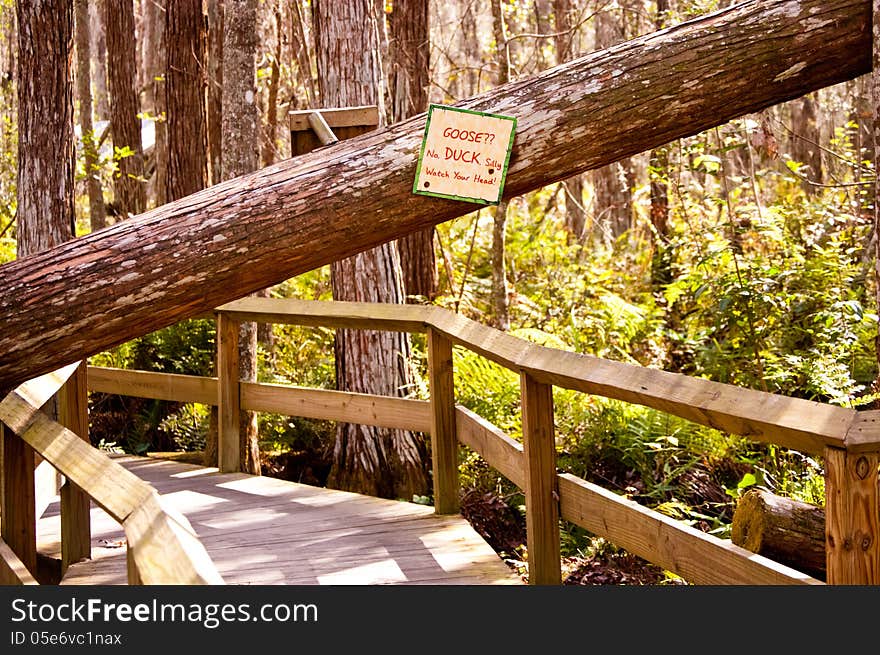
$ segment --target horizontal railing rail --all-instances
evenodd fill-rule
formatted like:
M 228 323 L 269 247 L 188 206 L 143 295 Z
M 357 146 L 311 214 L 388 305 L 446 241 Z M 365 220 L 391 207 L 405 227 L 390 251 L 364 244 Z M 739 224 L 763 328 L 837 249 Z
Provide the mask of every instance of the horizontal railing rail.
M 852 452 L 880 450 L 880 410 L 861 411 L 748 389 L 727 384 L 551 348 L 528 342 L 441 308 L 429 306 L 310 301 L 249 297 L 217 308 L 217 312 L 236 322 L 252 321 L 317 327 L 367 329 L 424 333 L 431 327 L 453 342 L 513 371 L 529 373 L 538 381 L 560 387 L 650 407 L 697 423 L 751 439 L 814 454 L 821 454 L 826 446 L 846 448 Z
M 820 580 L 756 554 L 555 468 L 551 387 L 556 386 L 647 406 L 746 438 L 826 456 L 834 468 L 828 505 L 829 535 L 865 528 L 845 507 L 846 498 L 863 492 L 847 482 L 847 466 L 861 458 L 876 462 L 878 436 L 875 411 L 864 412 L 771 394 L 548 348 L 522 340 L 435 307 L 248 298 L 218 308 L 218 378 L 89 367 L 89 390 L 187 402 L 198 402 L 241 409 L 421 431 L 431 435 L 434 461 L 435 503 L 438 512 L 457 511 L 457 445 L 469 447 L 526 493 L 530 582 L 559 581 L 558 518 L 566 519 L 688 580 L 700 584 L 823 584 Z M 222 365 L 224 349 L 237 351 L 237 325 L 245 320 L 317 327 L 419 332 L 428 334 L 430 401 L 241 381 L 232 373 L 238 366 Z M 451 351 L 454 343 L 521 374 L 524 396 L 523 443 L 516 440 L 453 400 Z M 828 546 L 829 581 L 877 582 L 862 558 L 841 553 Z M 221 429 L 220 452 L 239 453 L 238 431 L 224 437 Z M 835 465 L 829 453 L 846 460 Z
M 18 439 L 58 470 L 78 491 L 86 495 L 122 526 L 128 543 L 128 578 L 130 584 L 222 584 L 223 580 L 188 521 L 182 514 L 167 506 L 153 487 L 130 472 L 68 428 L 50 418 L 40 409 L 76 375 L 79 364 L 73 364 L 56 372 L 25 382 L 0 401 L 0 420 L 8 430 L 4 434 L 4 450 Z M 18 511 L 16 502 L 4 502 L 2 522 L 29 529 L 29 540 L 34 540 L 34 533 L 27 524 L 36 520 L 32 508 L 13 516 Z M 21 482 L 32 470 L 23 470 L 16 481 L 8 480 L 16 474 L 4 451 L 4 494 L 14 493 L 11 482 Z M 62 526 L 62 551 L 67 534 L 64 527 L 71 506 L 62 494 L 61 514 Z M 36 544 L 28 544 L 26 550 L 33 551 Z M 85 396 L 84 379 L 81 390 Z

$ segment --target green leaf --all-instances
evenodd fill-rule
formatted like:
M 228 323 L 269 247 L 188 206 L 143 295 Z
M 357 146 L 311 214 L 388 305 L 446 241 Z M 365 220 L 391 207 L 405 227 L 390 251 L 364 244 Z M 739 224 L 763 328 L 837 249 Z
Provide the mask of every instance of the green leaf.
M 737 485 L 737 489 L 741 490 L 746 489 L 756 484 L 757 480 L 754 474 L 750 473 L 746 473 Z

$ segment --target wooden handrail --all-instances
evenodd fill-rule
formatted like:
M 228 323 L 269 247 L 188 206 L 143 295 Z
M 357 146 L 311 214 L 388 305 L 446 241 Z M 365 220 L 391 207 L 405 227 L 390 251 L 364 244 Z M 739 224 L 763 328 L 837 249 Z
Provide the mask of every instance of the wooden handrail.
M 819 580 L 734 545 L 729 541 L 714 537 L 570 474 L 556 474 L 561 517 L 605 538 L 628 551 L 698 584 L 823 584 Z M 460 441 L 475 451 L 490 465 L 521 488 L 525 486 L 524 446 L 506 435 L 493 425 L 467 409 L 459 407 L 457 413 Z
M 558 582 L 558 535 L 555 516 L 559 515 L 691 581 L 703 584 L 822 584 L 818 580 L 695 529 L 574 476 L 555 472 L 552 430 L 553 420 L 551 385 L 639 404 L 735 434 L 825 456 L 833 498 L 827 503 L 829 533 L 843 544 L 866 529 L 872 535 L 878 521 L 851 512 L 852 502 L 877 504 L 876 464 L 880 450 L 880 412 L 865 412 L 767 393 L 539 346 L 436 307 L 248 298 L 216 309 L 230 335 L 239 322 L 252 321 L 335 328 L 397 330 L 428 333 L 431 402 L 237 381 L 231 368 L 224 372 L 226 393 L 246 409 L 430 432 L 434 449 L 445 455 L 435 465 L 437 511 L 455 511 L 456 462 L 449 444 L 464 443 L 524 491 L 533 517 L 528 527 L 530 582 Z M 450 345 L 460 345 L 520 374 L 525 394 L 523 424 L 528 437 L 525 447 L 480 417 L 454 403 Z M 92 390 L 218 404 L 220 386 L 218 379 L 145 372 L 90 368 Z M 875 549 L 872 541 L 864 553 L 828 546 L 829 569 L 836 572 L 830 583 L 876 583 Z M 237 452 L 233 439 L 226 447 Z
M 693 582 L 701 584 L 822 584 L 818 580 L 695 529 L 568 474 L 557 474 L 562 517 L 600 536 Z M 428 402 L 322 390 L 250 383 L 241 386 L 250 402 L 241 404 L 254 411 L 268 411 L 299 416 L 304 409 L 312 415 L 323 412 L 321 418 L 428 431 L 430 416 Z M 467 408 L 456 406 L 455 413 L 457 440 L 480 455 L 487 463 L 522 489 L 526 486 L 523 445 L 505 434 L 501 430 Z M 199 390 L 202 383 L 213 384 L 216 393 L 216 380 L 174 375 L 170 386 L 162 373 L 90 367 L 88 372 L 100 381 L 100 392 L 134 395 L 137 390 L 144 397 L 200 403 L 201 392 L 184 397 L 174 395 L 174 390 Z M 419 416 L 411 421 L 401 421 L 382 413 L 395 406 L 388 401 L 411 403 L 410 408 L 419 408 Z M 332 407 L 335 396 L 355 396 L 378 411 L 361 413 L 343 406 Z M 262 403 L 253 390 L 260 389 L 275 402 Z M 308 407 L 306 400 L 318 407 Z
M 864 412 L 749 389 L 555 349 L 524 341 L 438 307 L 249 298 L 218 307 L 218 318 L 227 321 L 265 321 L 316 326 L 428 332 L 430 343 L 460 345 L 519 374 L 523 383 L 523 425 L 526 456 L 516 457 L 512 444 L 492 427 L 458 416 L 454 422 L 444 418 L 442 431 L 434 408 L 433 447 L 447 453 L 450 438 L 480 446 L 488 462 L 497 460 L 526 492 L 530 582 L 553 583 L 559 576 L 557 509 L 550 498 L 577 497 L 595 509 L 620 517 L 614 495 L 570 476 L 554 478 L 552 385 L 650 407 L 704 425 L 748 438 L 824 456 L 826 464 L 826 485 L 832 494 L 827 509 L 829 582 L 847 584 L 880 583 L 880 526 L 877 469 L 880 462 L 880 411 Z M 630 520 L 648 525 L 660 541 L 681 533 L 680 525 L 643 510 L 625 513 Z M 690 554 L 698 543 L 710 543 L 710 552 L 723 561 L 743 555 L 728 545 L 722 547 L 695 531 L 682 549 Z M 444 397 L 443 406 L 453 402 L 451 385 L 431 372 L 432 402 L 440 408 L 437 393 Z M 791 580 L 789 573 L 764 575 L 761 569 L 738 576 L 722 575 L 733 582 Z M 444 465 L 434 472 L 447 486 L 458 482 L 449 457 L 444 457 Z M 667 568 L 677 563 L 664 548 L 648 554 Z M 699 567 L 685 567 L 693 579 L 702 580 L 705 572 Z M 629 543 L 626 531 L 612 529 L 617 542 Z M 574 512 L 571 503 L 562 502 L 562 514 Z M 855 505 L 869 507 L 867 512 L 853 512 Z M 846 547 L 855 541 L 862 543 L 861 550 Z M 448 491 L 437 505 L 447 505 Z M 226 448 L 233 450 L 235 439 Z
M 87 443 L 74 433 L 40 411 L 42 405 L 58 391 L 79 364 L 75 364 L 63 369 L 26 382 L 8 394 L 0 403 L 0 420 L 21 439 L 123 526 L 129 545 L 131 567 L 129 579 L 148 584 L 222 584 L 223 581 L 186 518 L 166 508 L 154 488 Z
M 820 455 L 826 447 L 847 448 L 849 439 L 858 452 L 880 449 L 880 411 L 862 412 L 803 399 L 784 396 L 555 349 L 528 342 L 439 307 L 428 306 L 314 301 L 249 297 L 218 307 L 216 311 L 238 322 L 251 321 L 323 327 L 424 332 L 430 327 L 462 346 L 516 372 L 527 372 L 539 382 L 637 404 L 669 413 L 696 423 L 759 441 Z

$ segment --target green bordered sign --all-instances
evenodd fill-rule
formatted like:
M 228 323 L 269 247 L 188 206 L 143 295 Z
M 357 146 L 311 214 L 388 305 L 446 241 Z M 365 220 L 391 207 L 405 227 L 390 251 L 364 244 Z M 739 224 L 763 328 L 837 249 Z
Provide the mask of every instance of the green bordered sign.
M 501 200 L 516 127 L 516 118 L 433 104 L 430 105 L 412 193 L 496 206 Z

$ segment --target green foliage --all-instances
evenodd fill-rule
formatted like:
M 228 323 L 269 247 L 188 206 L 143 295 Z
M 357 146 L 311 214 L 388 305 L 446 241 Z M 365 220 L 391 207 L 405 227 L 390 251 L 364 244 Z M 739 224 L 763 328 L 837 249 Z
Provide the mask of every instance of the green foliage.
M 181 406 L 178 410 L 167 415 L 159 423 L 158 428 L 163 431 L 173 436 L 175 450 L 184 451 L 204 451 L 206 438 L 209 429 L 210 413 L 210 407 L 194 403 L 188 403 Z
M 92 430 L 97 439 L 114 440 L 126 451 L 141 454 L 156 450 L 194 450 L 203 448 L 208 428 L 209 409 L 199 405 L 172 403 L 166 401 L 125 398 L 92 394 Z M 201 376 L 213 376 L 215 327 L 212 320 L 195 318 L 152 333 L 90 358 L 92 365 Z
M 454 352 L 454 363 L 456 400 L 506 432 L 517 434 L 521 432 L 520 411 L 520 389 L 518 375 L 470 351 L 455 347 Z

